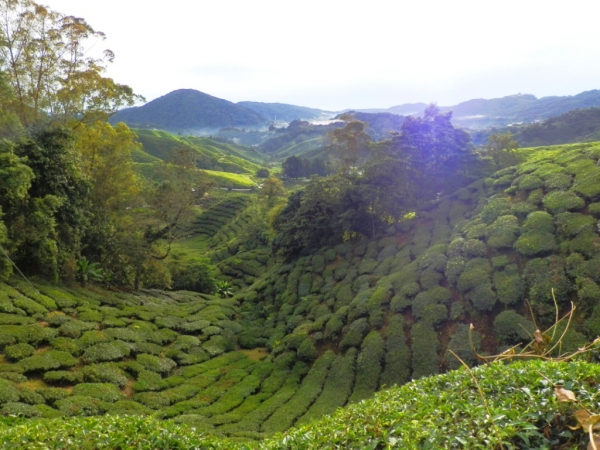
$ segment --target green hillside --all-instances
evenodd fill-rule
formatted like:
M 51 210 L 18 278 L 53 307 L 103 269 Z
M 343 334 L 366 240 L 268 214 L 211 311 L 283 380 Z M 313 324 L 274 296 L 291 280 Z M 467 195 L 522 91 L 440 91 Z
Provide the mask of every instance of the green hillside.
M 528 298 L 540 328 L 554 323 L 553 289 L 561 313 L 574 301 L 578 309 L 570 330 L 562 338 L 562 352 L 575 350 L 598 336 L 600 244 L 598 221 L 600 214 L 600 143 L 522 149 L 526 162 L 498 172 L 438 200 L 408 216 L 373 238 L 347 242 L 286 261 L 272 255 L 251 230 L 261 230 L 260 202 L 244 196 L 227 196 L 198 215 L 187 237 L 173 249 L 178 258 L 207 254 L 218 267 L 220 279 L 231 282 L 236 296 L 222 299 L 195 293 L 146 290 L 131 295 L 97 288 L 61 287 L 38 280 L 32 286 L 14 277 L 0 288 L 0 344 L 2 348 L 0 413 L 42 419 L 25 423 L 5 422 L 0 431 L 6 449 L 34 441 L 53 445 L 70 436 L 91 448 L 111 448 L 123 435 L 159 427 L 163 432 L 151 435 L 166 448 L 182 435 L 181 449 L 202 443 L 217 448 L 379 448 L 448 448 L 453 445 L 488 448 L 499 440 L 517 447 L 542 448 L 569 442 L 585 442 L 585 432 L 567 432 L 568 415 L 582 405 L 559 405 L 548 382 L 569 386 L 591 411 L 597 407 L 597 365 L 532 362 L 496 364 L 474 370 L 478 386 L 466 370 L 430 377 L 461 366 L 449 350 L 470 364 L 477 364 L 468 340 L 469 323 L 474 323 L 473 342 L 480 353 L 493 354 L 529 340 L 535 328 L 524 300 Z M 105 442 L 91 436 L 83 442 L 84 430 L 103 429 Z M 423 379 L 376 395 L 383 388 L 407 383 L 412 379 Z M 138 441 L 135 448 L 154 448 L 159 445 Z M 243 444 L 226 438 L 264 439 Z M 92 422 L 78 416 L 110 415 Z M 134 414 L 148 418 L 120 419 L 119 414 Z M 494 415 L 494 421 L 486 420 L 488 406 Z M 286 438 L 267 436 L 286 431 Z
M 259 169 L 263 159 L 261 155 L 253 149 L 220 142 L 210 138 L 186 137 L 178 136 L 164 131 L 143 129 L 134 129 L 143 148 L 132 155 L 134 162 L 145 163 L 168 159 L 173 149 L 189 149 L 197 154 L 197 166 L 202 169 L 239 173 L 254 173 Z
M 142 106 L 123 109 L 119 111 L 109 119 L 112 124 L 123 122 L 131 127 L 148 128 L 156 128 L 178 132 L 183 131 L 214 129 L 231 126 L 251 126 L 255 127 L 265 125 L 267 118 L 253 110 L 231 102 L 191 89 L 179 89 L 153 100 Z

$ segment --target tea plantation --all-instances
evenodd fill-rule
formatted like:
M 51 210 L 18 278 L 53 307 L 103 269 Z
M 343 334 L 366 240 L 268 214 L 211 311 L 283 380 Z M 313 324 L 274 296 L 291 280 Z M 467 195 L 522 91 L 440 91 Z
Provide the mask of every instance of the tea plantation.
M 555 300 L 561 315 L 575 302 L 577 313 L 556 354 L 575 350 L 600 335 L 600 144 L 592 143 L 520 150 L 527 160 L 478 181 L 407 216 L 371 240 L 352 241 L 289 260 L 273 255 L 260 235 L 268 228 L 257 199 L 231 194 L 199 215 L 187 238 L 173 248 L 180 260 L 207 255 L 219 269 L 219 279 L 231 282 L 235 296 L 223 299 L 191 292 L 146 290 L 131 294 L 92 287 L 55 286 L 34 279 L 33 286 L 17 277 L 0 286 L 0 413 L 7 417 L 0 430 L 2 448 L 285 448 L 586 448 L 585 431 L 569 429 L 574 411 L 585 408 L 598 414 L 599 365 L 582 361 L 567 363 L 531 361 L 476 367 L 472 374 L 461 367 L 451 350 L 470 365 L 478 364 L 468 338 L 469 324 L 473 323 L 472 344 L 481 354 L 497 354 L 514 345 L 529 342 L 537 326 L 543 329 L 555 322 Z M 579 403 L 561 403 L 553 393 L 558 384 L 574 392 Z

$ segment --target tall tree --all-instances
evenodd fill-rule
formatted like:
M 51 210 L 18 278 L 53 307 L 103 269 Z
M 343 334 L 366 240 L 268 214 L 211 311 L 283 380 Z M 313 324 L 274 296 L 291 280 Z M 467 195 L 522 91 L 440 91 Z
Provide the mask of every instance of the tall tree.
M 357 164 L 365 162 L 369 154 L 369 146 L 371 139 L 365 130 L 367 125 L 363 122 L 352 119 L 349 115 L 341 117 L 347 121 L 344 128 L 336 129 L 328 133 L 327 138 L 328 146 L 331 152 L 331 156 L 340 173 L 350 173 Z
M 425 111 L 423 117 L 407 117 L 402 126 L 401 134 L 393 138 L 398 156 L 405 161 L 408 171 L 409 189 L 415 196 L 415 200 L 422 202 L 453 191 L 463 183 L 474 157 L 469 135 L 466 131 L 454 128 L 451 122 L 451 112 L 441 113 L 435 105 L 430 105 Z
M 113 61 L 114 54 L 108 49 L 98 58 L 86 56 L 89 49 L 88 41 L 104 40 L 104 34 L 93 29 L 84 19 L 65 15 L 29 0 L 3 0 L 0 4 L 0 69 L 6 73 L 7 81 L 15 93 L 14 110 L 24 125 L 28 126 L 48 116 L 69 120 L 88 121 L 106 117 L 124 105 L 132 105 L 137 98 L 129 86 L 117 84 L 112 79 L 102 76 L 107 64 Z
M 489 136 L 486 144 L 483 148 L 483 154 L 491 159 L 494 165 L 494 169 L 499 170 L 519 163 L 520 159 L 516 151 L 520 145 L 514 140 L 513 134 L 509 132 L 503 133 L 495 133 Z

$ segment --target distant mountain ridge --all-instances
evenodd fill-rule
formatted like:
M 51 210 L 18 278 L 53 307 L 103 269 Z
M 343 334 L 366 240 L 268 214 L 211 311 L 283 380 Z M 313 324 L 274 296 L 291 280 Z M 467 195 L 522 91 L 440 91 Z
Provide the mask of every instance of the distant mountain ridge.
M 129 127 L 144 128 L 157 128 L 176 132 L 183 131 L 214 129 L 233 126 L 255 127 L 264 126 L 269 123 L 269 119 L 256 111 L 234 103 L 191 89 L 180 89 L 169 93 L 142 106 L 124 109 L 118 112 L 110 118 L 111 123 L 125 122 Z
M 530 94 L 519 94 L 490 99 L 471 99 L 452 106 L 440 106 L 441 111 L 452 111 L 455 125 L 468 128 L 479 129 L 495 126 L 505 126 L 516 123 L 529 123 L 543 120 L 578 109 L 600 107 L 600 90 L 590 90 L 571 96 L 551 96 L 538 98 Z M 424 103 L 413 103 L 394 106 L 386 109 L 368 110 L 356 110 L 367 112 L 389 112 L 402 115 L 419 114 L 428 106 Z
M 280 103 L 267 103 L 246 101 L 236 103 L 254 111 L 274 121 L 291 122 L 294 120 L 309 120 L 318 119 L 324 117 L 332 112 L 319 109 Z

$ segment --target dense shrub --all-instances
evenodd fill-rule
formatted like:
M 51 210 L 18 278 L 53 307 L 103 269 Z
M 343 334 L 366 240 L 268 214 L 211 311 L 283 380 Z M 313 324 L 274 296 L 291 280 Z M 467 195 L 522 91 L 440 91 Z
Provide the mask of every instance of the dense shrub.
M 585 201 L 579 197 L 574 193 L 570 191 L 552 191 L 544 197 L 543 201 L 544 207 L 552 213 L 555 214 L 567 211 L 577 210 L 585 207 Z
M 544 211 L 534 211 L 528 215 L 524 223 L 522 228 L 524 233 L 530 232 L 541 233 L 554 233 L 554 221 L 553 216 Z
M 452 295 L 449 290 L 440 286 L 438 286 L 418 294 L 414 300 L 412 310 L 416 318 L 424 318 L 427 307 L 434 305 L 448 305 Z
M 524 290 L 524 286 L 517 266 L 513 264 L 510 264 L 505 267 L 503 271 L 496 271 L 493 276 L 494 286 L 496 292 L 501 303 L 508 305 L 512 305 L 518 303 L 522 298 Z
M 567 212 L 559 214 L 556 218 L 556 222 L 558 230 L 562 235 L 569 237 L 573 237 L 585 232 L 591 232 L 595 231 L 597 221 L 593 218 L 587 215 L 584 215 L 580 213 L 572 213 Z
M 103 363 L 101 364 L 94 364 L 86 365 L 81 371 L 85 381 L 95 383 L 110 383 L 123 388 L 127 382 L 127 378 L 123 370 L 113 363 Z
M 300 386 L 289 400 L 272 414 L 262 425 L 262 431 L 266 433 L 282 432 L 290 427 L 298 417 L 304 414 L 315 399 L 319 396 L 321 392 L 330 367 L 335 358 L 335 354 L 331 351 L 327 351 L 316 361 Z
M 113 361 L 121 359 L 129 355 L 131 348 L 121 341 L 113 341 L 115 342 L 97 344 L 86 348 L 83 354 L 83 360 L 88 363 L 94 363 L 108 361 Z
M 531 321 L 512 310 L 507 310 L 500 313 L 494 320 L 494 330 L 496 335 L 503 344 L 511 346 L 523 342 L 529 342 L 535 330 L 535 325 Z
M 568 303 L 569 295 L 572 289 L 571 283 L 566 276 L 564 264 L 564 259 L 557 257 L 549 257 L 547 258 L 539 258 L 530 260 L 526 265 L 524 275 L 526 281 L 529 288 L 529 299 L 531 303 L 536 305 L 536 313 L 541 315 L 548 314 L 554 314 L 554 302 L 552 296 L 552 289 L 554 292 L 556 300 L 560 306 L 564 306 Z
M 18 364 L 23 368 L 25 372 L 36 371 L 40 370 L 45 371 L 56 369 L 72 367 L 78 364 L 78 360 L 69 353 L 55 350 L 51 350 L 46 352 L 41 353 L 22 359 Z
M 440 367 L 440 358 L 438 353 L 440 346 L 437 333 L 434 329 L 432 325 L 425 322 L 417 322 L 411 327 L 412 347 L 411 345 L 412 361 L 412 378 L 415 379 L 439 373 Z
M 379 380 L 382 368 L 381 365 L 385 353 L 384 348 L 384 342 L 380 332 L 373 330 L 365 338 L 361 346 L 361 350 L 356 361 L 356 378 L 352 394 L 349 399 L 350 402 L 354 402 L 359 401 L 372 395 L 377 389 L 379 385 Z
M 497 300 L 496 293 L 493 291 L 491 282 L 485 282 L 480 284 L 479 284 L 468 292 L 465 296 L 472 304 L 475 309 L 479 311 L 491 311 L 495 305 Z
M 520 237 L 515 243 L 514 248 L 520 253 L 525 256 L 538 256 L 547 254 L 555 250 L 557 246 L 555 236 L 549 233 L 527 232 Z
M 369 327 L 366 318 L 361 318 L 351 323 L 348 328 L 339 344 L 340 349 L 344 350 L 350 347 L 354 347 L 358 348 L 361 344 L 365 335 L 368 331 Z
M 502 216 L 497 219 L 486 229 L 486 240 L 489 246 L 496 249 L 506 248 L 510 248 L 515 241 L 519 232 L 519 223 L 517 218 L 513 215 L 509 215 L 505 216 Z
M 83 382 L 83 373 L 78 371 L 74 372 L 68 371 L 49 371 L 43 374 L 43 379 L 44 381 L 51 384 L 58 384 L 71 385 Z
M 4 348 L 4 354 L 9 358 L 13 360 L 20 360 L 26 357 L 33 355 L 35 348 L 29 344 L 23 343 L 18 343 L 20 344 L 11 345 Z
M 458 324 L 456 331 L 452 336 L 448 345 L 448 350 L 452 350 L 459 358 L 470 366 L 476 365 L 478 361 L 471 347 L 471 343 L 469 337 L 469 330 L 470 326 L 466 324 Z M 448 351 L 446 355 L 446 366 L 451 369 L 458 369 L 462 364 L 457 358 Z M 481 337 L 478 331 L 473 330 L 470 332 L 473 345 L 478 352 L 481 346 Z
M 318 419 L 324 415 L 333 413 L 336 409 L 345 405 L 351 392 L 354 381 L 355 367 L 355 363 L 357 352 L 356 348 L 352 348 L 342 355 L 338 355 L 332 364 L 324 384 L 321 394 L 302 417 L 297 422 L 297 424 L 304 424 L 314 419 Z
M 512 206 L 511 202 L 507 199 L 503 197 L 498 197 L 491 199 L 488 203 L 483 209 L 481 213 L 481 220 L 487 224 L 489 224 L 496 220 L 498 217 L 512 214 Z
M 380 385 L 389 387 L 395 384 L 399 385 L 403 384 L 409 380 L 411 357 L 410 350 L 406 343 L 406 336 L 404 331 L 405 321 L 401 315 L 394 315 L 390 320 L 386 330 L 385 357 L 384 369 L 381 375 Z
M 91 416 L 103 414 L 109 409 L 110 404 L 101 400 L 94 398 L 85 396 L 73 395 L 57 401 L 55 403 L 56 408 L 68 416 Z
M 458 278 L 457 283 L 458 289 L 462 292 L 466 292 L 480 285 L 489 282 L 490 274 L 492 270 L 488 260 L 486 259 L 479 258 L 470 260 L 465 266 L 465 269 Z
M 82 383 L 76 385 L 73 389 L 72 394 L 75 396 L 82 396 L 95 398 L 105 402 L 113 402 L 124 399 L 125 395 L 113 384 L 109 383 Z

